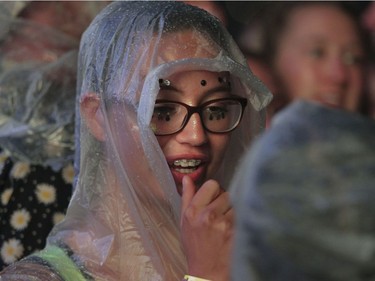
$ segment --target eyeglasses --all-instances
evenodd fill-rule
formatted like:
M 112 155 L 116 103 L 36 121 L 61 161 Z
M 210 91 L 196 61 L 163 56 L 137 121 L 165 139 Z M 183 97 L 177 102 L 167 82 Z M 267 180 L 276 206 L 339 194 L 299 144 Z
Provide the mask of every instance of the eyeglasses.
M 151 127 L 156 136 L 162 136 L 174 134 L 180 132 L 186 125 L 193 114 L 198 113 L 201 119 L 204 129 L 212 133 L 227 133 L 235 129 L 240 122 L 245 108 L 247 104 L 247 99 L 239 97 L 227 97 L 208 101 L 198 106 L 190 106 L 182 102 L 165 100 L 156 100 L 151 122 Z

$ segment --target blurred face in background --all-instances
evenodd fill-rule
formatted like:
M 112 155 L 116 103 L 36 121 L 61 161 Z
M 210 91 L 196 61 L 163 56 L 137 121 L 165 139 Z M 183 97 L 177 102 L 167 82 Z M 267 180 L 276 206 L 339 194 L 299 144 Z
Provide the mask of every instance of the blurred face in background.
M 228 23 L 226 12 L 224 8 L 219 4 L 215 1 L 200 1 L 194 0 L 196 1 L 183 1 L 187 4 L 198 7 L 205 10 L 216 17 L 226 26 Z
M 362 17 L 362 24 L 368 29 L 375 33 L 375 2 L 370 2 Z
M 275 60 L 276 73 L 286 93 L 293 99 L 300 98 L 317 102 L 329 106 L 354 111 L 358 108 L 363 86 L 362 60 L 363 52 L 360 39 L 355 24 L 352 19 L 337 7 L 323 4 L 312 4 L 295 8 L 291 13 L 283 33 L 280 38 Z
M 5 39 L 1 40 L 0 49 L 0 57 L 6 55 L 7 59 L 12 59 L 13 61 L 20 62 L 33 60 L 34 61 L 51 62 L 56 60 L 63 54 L 73 49 L 78 49 L 79 39 L 86 28 L 96 14 L 110 2 L 108 1 L 27 1 L 23 4 L 19 1 L 22 8 L 17 15 L 17 19 L 22 19 L 23 23 L 14 24 L 11 31 Z
M 366 69 L 367 79 L 367 93 L 369 93 L 369 113 L 371 117 L 375 119 L 375 62 L 373 57 L 373 61 L 367 61 L 369 64 Z M 375 49 L 375 2 L 369 2 L 361 18 L 363 27 L 369 31 L 371 37 L 370 42 L 373 53 Z

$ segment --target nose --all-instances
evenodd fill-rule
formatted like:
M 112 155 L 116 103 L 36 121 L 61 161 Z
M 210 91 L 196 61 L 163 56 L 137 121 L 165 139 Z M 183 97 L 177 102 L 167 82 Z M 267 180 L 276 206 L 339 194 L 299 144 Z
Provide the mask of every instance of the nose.
M 195 146 L 199 146 L 204 144 L 207 143 L 207 133 L 203 126 L 201 119 L 198 113 L 193 113 L 195 114 L 192 114 L 188 122 L 182 131 L 179 132 L 176 137 L 179 142 L 182 143 L 188 143 L 191 145 Z
M 326 76 L 329 80 L 337 85 L 343 86 L 347 83 L 349 67 L 351 66 L 346 65 L 342 58 L 338 56 L 330 59 L 327 63 L 325 71 Z

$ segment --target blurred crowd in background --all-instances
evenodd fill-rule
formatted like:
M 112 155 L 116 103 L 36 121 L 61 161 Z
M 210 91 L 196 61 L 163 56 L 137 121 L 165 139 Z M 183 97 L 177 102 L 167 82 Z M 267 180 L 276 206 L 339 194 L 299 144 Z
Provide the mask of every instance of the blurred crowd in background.
M 44 247 L 46 237 L 54 225 L 63 219 L 71 196 L 74 176 L 73 162 L 74 154 L 74 130 L 77 56 L 80 39 L 82 33 L 94 17 L 108 2 L 72 1 L 1 1 L 0 6 L 0 197 L 0 269 L 35 251 Z

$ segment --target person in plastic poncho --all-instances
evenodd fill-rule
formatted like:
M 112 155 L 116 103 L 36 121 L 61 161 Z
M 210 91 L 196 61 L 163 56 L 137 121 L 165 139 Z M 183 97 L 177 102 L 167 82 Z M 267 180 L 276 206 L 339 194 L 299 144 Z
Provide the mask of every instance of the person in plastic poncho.
M 44 248 L 46 239 L 53 226 L 63 218 L 70 200 L 74 175 L 73 167 L 74 151 L 74 130 L 77 66 L 77 59 L 80 37 L 94 17 L 108 2 L 73 1 L 69 2 L 59 1 L 0 1 L 0 271 L 13 262 L 36 251 Z
M 326 108 L 313 103 L 299 101 L 287 107 L 273 120 L 270 129 L 260 137 L 246 156 L 237 175 L 230 186 L 236 214 L 236 221 L 232 275 L 232 281 L 292 281 L 368 281 L 375 280 L 375 206 L 375 122 L 371 119 L 342 110 Z
M 80 114 L 79 157 L 80 168 L 76 186 L 65 220 L 55 227 L 50 235 L 45 249 L 3 270 L 0 280 L 182 280 L 186 274 L 214 281 L 229 280 L 229 263 L 232 235 L 233 214 L 226 189 L 240 158 L 249 147 L 252 140 L 264 127 L 264 108 L 271 96 L 261 82 L 253 76 L 237 46 L 218 20 L 201 9 L 178 2 L 124 2 L 111 3 L 94 20 L 83 36 L 80 47 L 78 85 Z

